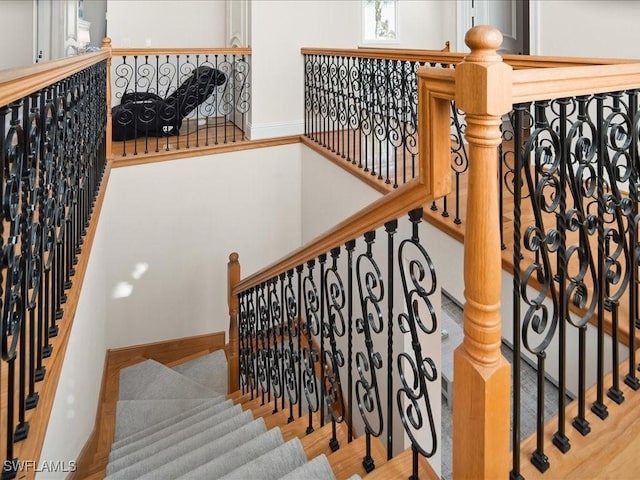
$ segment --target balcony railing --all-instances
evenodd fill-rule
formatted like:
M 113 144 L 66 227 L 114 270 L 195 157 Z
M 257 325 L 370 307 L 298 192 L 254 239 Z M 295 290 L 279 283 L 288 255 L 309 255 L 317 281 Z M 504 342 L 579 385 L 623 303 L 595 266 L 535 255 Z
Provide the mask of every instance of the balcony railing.
M 251 105 L 250 62 L 251 50 L 246 48 L 220 49 L 114 49 L 111 69 L 113 116 L 112 138 L 115 143 L 114 154 L 123 157 L 134 155 L 165 152 L 229 144 L 247 140 L 246 126 Z

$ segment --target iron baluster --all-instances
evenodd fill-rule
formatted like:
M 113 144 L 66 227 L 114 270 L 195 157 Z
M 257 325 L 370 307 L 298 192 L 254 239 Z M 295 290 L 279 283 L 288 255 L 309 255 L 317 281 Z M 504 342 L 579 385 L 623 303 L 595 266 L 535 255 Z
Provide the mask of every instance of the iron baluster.
M 278 278 L 274 277 L 268 285 L 269 291 L 269 302 L 271 342 L 271 346 L 269 350 L 270 368 L 270 382 L 274 398 L 274 413 L 278 412 L 278 399 L 283 398 L 282 383 L 280 375 L 280 367 L 282 360 L 279 349 L 281 345 L 281 319 L 282 311 L 280 301 L 278 297 L 277 288 Z
M 462 223 L 460 216 L 460 191 L 461 177 L 469 169 L 468 161 L 467 148 L 464 140 L 465 130 L 464 126 L 460 120 L 460 113 L 456 106 L 454 100 L 451 103 L 451 120 L 452 126 L 451 130 L 452 144 L 451 142 L 452 164 L 452 168 L 455 174 L 455 214 L 454 223 L 458 225 Z M 444 209 L 446 212 L 446 204 Z M 443 216 L 448 216 L 443 213 Z
M 304 266 L 300 265 L 296 267 L 297 285 L 297 297 L 299 304 L 296 321 L 297 339 L 297 354 L 298 358 L 297 365 L 297 383 L 298 389 L 297 393 L 298 403 L 298 418 L 302 417 L 302 365 L 303 361 L 302 346 L 302 335 L 304 332 L 303 326 L 302 311 L 303 300 L 302 291 L 302 274 Z
M 375 238 L 375 230 L 365 233 L 366 252 L 359 255 L 356 262 L 356 276 L 361 306 L 362 317 L 356 319 L 356 332 L 362 335 L 366 350 L 357 352 L 355 357 L 358 374 L 358 378 L 355 383 L 356 396 L 360 413 L 365 426 L 365 432 L 367 443 L 367 449 L 362 463 L 367 473 L 375 468 L 374 462 L 371 456 L 370 441 L 371 436 L 378 437 L 382 432 L 384 425 L 379 389 L 376 371 L 381 369 L 383 365 L 382 355 L 378 352 L 374 351 L 373 334 L 380 334 L 384 328 L 381 306 L 385 292 L 384 284 L 380 270 L 374 258 L 372 249 Z M 368 414 L 373 414 L 371 419 Z
M 558 365 L 559 376 L 558 381 L 558 430 L 554 433 L 552 442 L 561 452 L 566 453 L 571 447 L 569 439 L 565 433 L 566 373 L 566 345 L 567 341 L 566 334 L 567 318 L 568 314 L 567 301 L 565 296 L 566 280 L 566 238 L 565 221 L 567 177 L 566 169 L 568 165 L 568 143 L 564 141 L 567 137 L 567 106 L 571 100 L 564 98 L 557 101 L 560 110 L 558 132 L 559 137 L 562 142 L 561 148 L 556 152 L 560 155 L 559 162 L 559 168 L 557 173 L 558 181 L 558 210 L 555 215 L 558 243 L 556 257 L 556 281 L 558 285 L 558 342 L 559 346 Z
M 632 119 L 632 139 L 629 149 L 632 162 L 631 174 L 629 184 L 629 191 L 632 202 L 632 209 L 629 222 L 629 243 L 631 251 L 630 260 L 631 266 L 630 270 L 629 313 L 628 325 L 629 333 L 629 347 L 628 370 L 624 380 L 625 384 L 634 390 L 640 389 L 640 383 L 636 375 L 636 356 L 635 351 L 636 347 L 635 330 L 638 319 L 638 277 L 637 273 L 638 263 L 637 247 L 638 243 L 638 202 L 640 198 L 638 169 L 640 168 L 638 146 L 638 122 L 640 118 L 638 114 L 638 90 L 632 90 L 628 92 L 629 115 Z
M 520 280 L 520 296 L 526 305 L 526 312 L 522 321 L 522 339 L 524 347 L 537 357 L 538 382 L 537 421 L 537 446 L 531 458 L 532 462 L 542 473 L 549 468 L 548 458 L 544 453 L 544 378 L 546 350 L 552 339 L 557 328 L 558 318 L 558 303 L 557 292 L 552 278 L 551 255 L 558 249 L 558 235 L 555 229 L 546 229 L 544 223 L 542 214 L 556 211 L 558 202 L 557 183 L 559 140 L 557 134 L 550 128 L 546 118 L 545 110 L 549 102 L 542 101 L 535 104 L 536 120 L 535 128 L 524 146 L 522 160 L 523 170 L 534 216 L 534 224 L 527 227 L 522 238 L 523 248 L 533 254 L 534 260 L 525 270 Z M 532 296 L 526 287 L 533 277 L 539 282 L 538 292 Z M 553 311 L 549 312 L 548 308 L 543 302 L 548 296 L 552 299 Z M 533 159 L 533 165 L 529 166 L 529 159 Z M 534 175 L 530 172 L 533 167 Z
M 320 266 L 320 294 L 319 317 L 319 351 L 320 373 L 320 384 L 323 388 L 326 380 L 325 376 L 326 370 L 324 340 L 325 342 L 325 337 L 328 333 L 325 327 L 325 304 L 324 300 L 326 293 L 326 285 L 325 270 L 327 255 L 322 253 L 318 258 Z M 324 426 L 325 401 L 324 388 L 319 396 L 320 406 L 319 405 L 320 419 L 320 428 Z
M 258 315 L 257 320 L 258 343 L 257 348 L 257 369 L 258 385 L 261 391 L 261 406 L 270 400 L 265 400 L 267 393 L 270 399 L 268 353 L 267 355 L 268 347 L 267 342 L 268 336 L 266 332 L 268 329 L 268 308 L 264 294 L 265 283 L 258 285 L 256 292 L 256 302 Z
M 387 422 L 386 430 L 387 432 L 387 460 L 391 460 L 393 453 L 393 395 L 394 391 L 393 374 L 393 338 L 394 330 L 393 326 L 394 314 L 394 271 L 395 261 L 394 236 L 397 232 L 398 224 L 398 220 L 393 220 L 385 224 L 385 230 L 387 233 L 387 282 L 389 294 L 387 301 L 387 320 L 388 324 L 387 339 Z
M 338 269 L 338 261 L 340 254 L 340 246 L 331 250 L 331 266 L 324 272 L 323 279 L 326 303 L 326 314 L 323 318 L 322 328 L 326 333 L 329 342 L 330 350 L 324 350 L 321 356 L 323 371 L 323 388 L 327 403 L 327 407 L 330 414 L 332 426 L 332 437 L 329 444 L 332 451 L 338 450 L 339 446 L 337 435 L 336 424 L 342 422 L 344 418 L 344 406 L 340 370 L 345 364 L 343 352 L 338 347 L 336 338 L 345 336 L 346 326 L 343 312 L 347 301 L 342 279 Z
M 520 408 L 521 398 L 521 306 L 519 293 L 521 282 L 521 264 L 522 260 L 521 245 L 522 234 L 521 229 L 522 222 L 521 218 L 522 186 L 522 169 L 525 162 L 523 147 L 523 113 L 528 112 L 529 104 L 519 104 L 514 106 L 513 119 L 514 147 L 513 154 L 513 200 L 514 204 L 513 233 L 513 332 L 512 343 L 513 347 L 512 380 L 513 401 L 512 410 L 512 469 L 510 473 L 510 480 L 523 480 L 520 470 L 520 443 L 521 421 Z
M 598 295 L 597 320 L 598 324 L 597 343 L 597 399 L 592 405 L 591 409 L 599 418 L 604 419 L 608 416 L 607 406 L 603 403 L 604 395 L 604 327 L 605 279 L 605 239 L 604 216 L 605 211 L 604 182 L 604 160 L 606 146 L 605 133 L 601 127 L 604 121 L 604 100 L 606 96 L 599 93 L 596 97 L 596 124 L 598 128 L 597 137 L 597 234 L 597 274 L 598 282 L 597 287 Z
M 299 361 L 299 356 L 294 343 L 294 336 L 299 338 L 298 317 L 298 302 L 294 292 L 292 284 L 293 270 L 289 270 L 286 275 L 287 281 L 283 295 L 287 317 L 287 326 L 288 348 L 284 354 L 284 360 L 286 372 L 284 376 L 287 387 L 288 398 L 289 402 L 289 414 L 288 423 L 294 421 L 294 405 L 300 401 L 296 371 L 296 365 Z
M 566 265 L 578 265 L 574 272 L 567 269 L 566 301 L 584 313 L 576 320 L 568 309 L 568 321 L 578 328 L 578 414 L 571 423 L 583 436 L 590 432 L 590 426 L 586 418 L 586 336 L 587 324 L 595 312 L 597 300 L 597 295 L 592 294 L 590 300 L 585 281 L 590 274 L 592 284 L 597 285 L 596 269 L 589 242 L 589 236 L 595 232 L 597 220 L 589 211 L 589 202 L 584 201 L 594 195 L 595 188 L 593 163 L 596 153 L 596 128 L 587 116 L 588 96 L 578 96 L 575 100 L 577 104 L 577 118 L 567 134 L 567 164 L 568 184 L 572 206 L 566 213 L 565 227 L 567 231 L 578 232 L 578 245 L 571 245 L 566 250 Z
M 308 435 L 314 431 L 313 422 L 313 413 L 319 410 L 320 400 L 318 397 L 318 389 L 315 365 L 318 360 L 318 352 L 314 344 L 315 338 L 320 335 L 320 321 L 318 318 L 321 300 L 320 300 L 314 277 L 315 260 L 311 260 L 307 262 L 307 274 L 303 280 L 304 306 L 305 315 L 303 319 L 302 329 L 306 337 L 306 341 L 307 345 L 303 347 L 302 354 L 303 372 L 302 370 L 305 397 L 307 401 L 308 416 L 309 422 L 306 432 Z
M 348 330 L 347 335 L 347 386 L 348 390 L 347 413 L 347 438 L 349 444 L 353 439 L 352 431 L 353 427 L 353 326 L 354 322 L 353 315 L 353 255 L 355 247 L 355 240 L 351 240 L 344 245 L 347 252 L 347 296 L 348 300 L 347 309 L 347 326 Z
M 411 231 L 411 237 L 401 241 L 398 248 L 397 259 L 404 297 L 404 311 L 398 315 L 398 323 L 401 334 L 409 335 L 411 347 L 410 351 L 401 351 L 397 357 L 397 366 L 400 378 L 401 386 L 396 395 L 397 405 L 402 423 L 414 452 L 413 472 L 411 478 L 418 479 L 417 462 L 417 453 L 429 458 L 437 451 L 438 442 L 428 386 L 439 378 L 436 366 L 432 358 L 423 352 L 424 338 L 419 337 L 438 333 L 438 322 L 432 298 L 438 292 L 436 273 L 432 260 L 420 242 L 419 227 L 422 217 L 422 207 L 409 212 Z M 426 430 L 428 436 L 427 445 L 422 445 L 416 433 Z

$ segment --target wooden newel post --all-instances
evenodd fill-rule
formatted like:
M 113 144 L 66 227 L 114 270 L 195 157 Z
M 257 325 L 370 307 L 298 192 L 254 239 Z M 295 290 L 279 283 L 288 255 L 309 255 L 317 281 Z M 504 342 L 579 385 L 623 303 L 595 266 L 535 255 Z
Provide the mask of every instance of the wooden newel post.
M 239 339 L 238 322 L 239 308 L 238 297 L 232 293 L 234 288 L 240 282 L 240 265 L 238 260 L 239 256 L 235 251 L 229 255 L 228 270 L 228 303 L 230 324 L 229 325 L 229 341 L 227 347 L 228 375 L 228 393 L 231 393 L 239 389 Z
M 106 63 L 106 118 L 106 157 L 107 161 L 113 160 L 112 143 L 112 123 L 111 100 L 111 73 L 112 53 L 111 38 L 105 37 L 102 41 L 102 49 L 108 52 L 108 57 Z
M 464 341 L 454 354 L 453 473 L 454 479 L 507 479 L 509 474 L 510 404 L 510 366 L 501 353 L 501 260 L 499 222 L 499 204 L 498 147 L 501 141 L 501 116 L 512 109 L 512 70 L 495 51 L 502 44 L 502 34 L 490 26 L 477 26 L 466 33 L 465 41 L 472 51 L 456 68 L 456 105 L 466 113 L 466 139 L 469 145 L 467 216 L 464 250 L 465 303 L 464 308 Z

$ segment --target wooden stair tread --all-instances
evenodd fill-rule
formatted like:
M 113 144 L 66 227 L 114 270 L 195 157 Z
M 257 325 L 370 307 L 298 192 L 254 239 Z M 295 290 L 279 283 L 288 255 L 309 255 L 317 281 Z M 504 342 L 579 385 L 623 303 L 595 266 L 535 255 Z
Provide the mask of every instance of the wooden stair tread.
M 308 459 L 314 458 L 322 454 L 328 456 L 333 453 L 329 445 L 329 443 L 332 437 L 332 424 L 330 422 L 312 433 L 301 438 L 301 442 Z M 340 423 L 336 424 L 336 438 L 340 448 L 347 445 L 347 429 L 343 421 Z
M 412 451 L 410 447 L 384 464 L 378 467 L 366 476 L 366 480 L 408 479 L 412 473 Z M 436 480 L 440 480 L 440 476 L 436 473 L 426 459 L 421 455 L 418 456 L 418 475 L 421 480 L 427 479 Z
M 596 385 L 587 391 L 587 410 L 586 417 L 590 424 L 591 431 L 587 436 L 583 436 L 571 426 L 571 421 L 577 415 L 578 405 L 575 400 L 566 408 L 566 435 L 570 438 L 571 448 L 566 454 L 562 454 L 551 442 L 553 435 L 557 430 L 557 416 L 545 424 L 545 453 L 548 457 L 550 466 L 545 474 L 540 473 L 530 462 L 530 457 L 536 446 L 535 433 L 521 443 L 521 473 L 526 479 L 573 478 L 577 479 L 590 478 L 610 478 L 614 479 L 637 478 L 640 474 L 640 413 L 640 391 L 635 391 L 621 381 L 628 370 L 628 361 L 620 363 L 619 372 L 621 376 L 620 389 L 624 395 L 625 400 L 620 406 L 606 396 L 604 402 L 610 414 L 604 421 L 591 412 L 590 407 L 596 397 Z M 605 376 L 605 392 L 611 384 L 612 372 Z
M 364 478 L 367 474 L 362 464 L 363 456 L 366 451 L 366 436 L 364 435 L 355 439 L 327 457 L 331 467 L 335 475 L 337 480 L 345 480 L 355 474 L 357 474 Z M 376 469 L 386 463 L 386 449 L 377 437 L 371 437 L 371 453 Z
M 273 412 L 269 415 L 264 416 L 262 417 L 265 422 L 267 429 L 269 429 L 280 426 L 286 424 L 289 414 L 288 410 L 280 410 L 277 412 Z
M 303 438 L 306 434 L 306 430 L 308 426 L 309 422 L 309 418 L 308 414 L 302 417 L 298 418 L 292 422 L 285 425 L 280 426 L 282 435 L 285 442 L 293 438 Z M 314 427 L 315 426 L 319 425 L 319 412 L 314 412 L 312 418 Z
M 234 401 L 248 394 L 242 394 L 242 390 L 237 390 L 227 395 L 226 398 L 228 400 L 233 400 L 235 404 L 236 403 L 238 402 Z

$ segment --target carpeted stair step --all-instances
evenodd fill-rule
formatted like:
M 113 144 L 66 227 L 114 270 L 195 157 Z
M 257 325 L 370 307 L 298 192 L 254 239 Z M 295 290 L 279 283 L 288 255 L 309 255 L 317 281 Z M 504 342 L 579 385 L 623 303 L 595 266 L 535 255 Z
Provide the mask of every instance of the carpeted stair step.
M 110 461 L 114 460 L 169 437 L 187 431 L 191 433 L 196 433 L 202 429 L 204 424 L 210 425 L 212 417 L 217 421 L 239 415 L 242 411 L 242 407 L 233 405 L 231 401 L 225 401 L 201 411 L 187 418 L 141 438 L 140 439 L 122 446 L 116 449 L 112 449 L 109 458 Z
M 144 430 L 163 421 L 173 419 L 178 415 L 186 411 L 190 411 L 195 408 L 200 407 L 208 401 L 207 399 L 171 399 L 169 400 L 122 400 L 117 402 L 116 409 L 115 431 L 114 438 L 116 440 L 125 438 L 139 431 Z
M 202 432 L 210 439 L 221 437 L 253 421 L 253 417 L 250 412 L 243 412 L 233 416 L 225 420 L 227 412 L 225 411 L 201 423 L 184 430 L 178 431 L 149 445 L 134 451 L 125 456 L 109 461 L 107 468 L 107 474 L 111 474 L 136 463 L 175 444 Z
M 174 478 L 195 468 L 202 464 L 254 439 L 267 431 L 264 422 L 260 420 L 255 420 L 223 434 L 218 427 L 208 428 L 181 441 L 172 443 L 152 454 L 147 455 L 126 467 L 110 473 L 109 480 L 118 480 L 137 479 L 152 471 L 156 472 L 146 478 Z M 131 459 L 137 455 L 125 457 Z M 154 471 L 160 468 L 161 472 Z
M 266 446 L 270 437 L 280 438 L 282 436 L 267 430 L 263 419 L 257 419 L 231 433 L 205 444 L 198 445 L 185 452 L 178 457 L 169 461 L 165 461 L 167 457 L 162 458 L 163 463 L 157 466 L 153 466 L 165 452 L 169 454 L 169 449 L 158 454 L 158 459 L 150 458 L 151 462 L 144 461 L 145 470 L 138 476 L 133 478 L 153 480 L 158 479 L 172 479 L 186 474 L 202 465 L 209 463 L 214 459 L 220 463 L 225 461 L 220 459 L 238 447 L 242 447 L 242 454 L 234 453 L 234 458 L 242 464 L 247 460 L 245 446 L 260 437 Z M 175 449 L 171 449 L 171 456 L 187 447 L 189 440 L 178 444 Z M 228 470 L 224 470 L 223 474 L 234 469 L 237 465 L 229 463 Z M 281 442 L 270 448 L 277 447 Z M 270 435 L 264 438 L 263 434 Z M 208 470 L 213 471 L 213 467 Z M 213 478 L 208 476 L 203 478 Z
M 295 438 L 273 450 L 243 465 L 220 478 L 223 480 L 245 480 L 249 479 L 276 480 L 291 472 L 306 463 L 307 459 L 299 439 Z M 186 476 L 185 478 L 207 478 L 194 476 L 190 477 Z M 240 450 L 239 454 L 243 454 Z
M 323 454 L 314 458 L 310 461 L 299 467 L 293 471 L 280 478 L 280 480 L 337 480 L 328 461 L 326 456 Z
M 159 399 L 210 398 L 218 395 L 214 391 L 153 360 L 146 361 L 136 364 L 120 371 L 119 392 L 118 400 L 131 400 L 140 399 L 144 400 Z
M 149 473 L 141 479 L 147 480 L 151 480 L 159 478 L 180 478 L 184 479 L 213 478 L 219 478 L 234 471 L 266 454 L 273 452 L 284 444 L 281 433 L 278 429 L 272 429 L 265 432 L 251 440 L 234 448 L 216 457 L 211 457 L 196 468 L 182 470 L 178 476 L 166 476 L 163 474 L 169 470 L 169 464 L 162 469 L 160 469 Z M 262 478 L 262 472 L 255 476 L 245 478 Z
M 200 412 L 225 402 L 224 397 L 220 396 L 205 400 L 201 405 L 185 411 L 171 418 L 169 418 L 151 426 L 123 438 L 119 439 L 112 444 L 112 451 L 122 447 L 128 444 L 149 436 L 158 431 L 168 427 L 181 421 L 192 417 Z M 116 425 L 116 429 L 118 429 L 118 425 Z M 134 400 L 133 403 L 138 402 Z
M 227 394 L 228 381 L 227 364 L 226 356 L 224 350 L 218 350 L 209 354 L 197 358 L 179 365 L 172 368 L 175 371 L 200 384 L 212 390 L 221 394 Z

